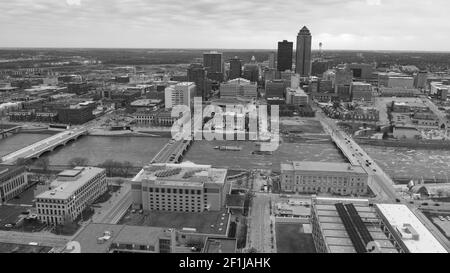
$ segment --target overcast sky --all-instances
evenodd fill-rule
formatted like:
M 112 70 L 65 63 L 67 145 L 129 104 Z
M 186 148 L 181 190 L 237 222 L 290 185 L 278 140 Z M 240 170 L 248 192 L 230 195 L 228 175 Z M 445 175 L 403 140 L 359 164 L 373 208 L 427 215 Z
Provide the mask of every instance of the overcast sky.
M 445 0 L 217 0 L 0 0 L 0 47 L 119 47 L 142 48 L 196 48 L 275 49 L 278 41 L 285 39 L 294 40 L 301 27 L 305 24 L 311 30 L 313 37 L 313 48 L 318 48 L 319 42 L 323 42 L 325 49 L 398 50 L 450 51 L 450 1 Z

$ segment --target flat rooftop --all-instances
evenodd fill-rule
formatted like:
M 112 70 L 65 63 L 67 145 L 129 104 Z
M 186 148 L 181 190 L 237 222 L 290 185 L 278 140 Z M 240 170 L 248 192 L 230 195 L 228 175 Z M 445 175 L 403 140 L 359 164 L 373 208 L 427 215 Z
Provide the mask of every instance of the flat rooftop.
M 108 252 L 112 243 L 127 244 L 155 245 L 160 237 L 164 235 L 166 230 L 162 228 L 143 226 L 131 226 L 107 224 L 91 223 L 84 228 L 73 240 L 81 244 L 81 253 L 104 253 Z M 98 239 L 104 236 L 106 231 L 111 234 L 111 238 L 99 244 Z
M 229 215 L 227 210 L 216 212 L 191 213 L 185 212 L 171 212 L 155 211 L 147 212 L 143 215 L 137 214 L 128 214 L 118 223 L 126 225 L 135 226 L 156 227 L 170 229 L 168 228 L 176 229 L 180 231 L 184 229 L 195 229 L 196 233 L 205 234 L 209 234 L 217 236 L 219 235 L 223 236 L 226 235 L 228 226 Z
M 348 173 L 363 174 L 367 174 L 365 170 L 360 166 L 353 166 L 348 163 L 338 163 L 316 162 L 307 162 L 309 161 L 299 162 L 295 161 L 290 164 L 281 164 L 281 171 L 301 171 L 324 172 L 331 172 Z
M 51 186 L 52 190 L 47 191 L 35 197 L 38 198 L 49 199 L 64 200 L 68 199 L 76 191 L 84 185 L 90 180 L 97 175 L 104 171 L 104 169 L 92 167 L 78 167 L 72 170 L 67 170 L 62 172 L 58 175 L 57 179 L 51 182 Z
M 0 253 L 48 253 L 53 249 L 52 247 L 42 246 L 35 246 L 19 244 L 5 243 L 1 243 L 0 241 Z
M 332 199 L 329 199 L 330 203 L 328 204 L 316 204 L 314 207 L 325 241 L 331 253 L 356 253 L 356 250 L 336 209 L 335 204 L 339 203 L 343 203 L 347 204 L 352 203 L 354 206 L 373 239 L 380 244 L 382 251 L 388 253 L 399 253 L 379 227 L 378 227 L 377 223 L 379 219 L 374 209 L 363 203 L 353 203 L 351 199 L 343 199 L 341 200 L 335 199 L 335 203 L 331 203 Z
M 237 240 L 235 239 L 215 238 L 207 238 L 203 252 L 206 253 L 228 253 L 228 254 L 232 253 L 236 253 L 237 244 Z
M 401 228 L 405 225 L 411 225 L 414 230 L 418 233 L 419 237 L 417 240 L 404 238 L 403 242 L 408 249 L 412 253 L 448 253 L 445 249 L 424 225 L 410 209 L 406 205 L 396 204 L 377 204 L 376 206 L 379 211 L 384 218 L 392 227 L 396 227 Z
M 225 183 L 227 171 L 226 169 L 217 169 L 213 168 L 209 165 L 198 165 L 188 162 L 181 164 L 174 164 L 156 163 L 146 167 L 133 179 L 133 182 L 150 181 L 154 181 L 160 185 L 183 186 L 197 185 L 199 186 L 205 183 L 214 183 L 221 184 Z

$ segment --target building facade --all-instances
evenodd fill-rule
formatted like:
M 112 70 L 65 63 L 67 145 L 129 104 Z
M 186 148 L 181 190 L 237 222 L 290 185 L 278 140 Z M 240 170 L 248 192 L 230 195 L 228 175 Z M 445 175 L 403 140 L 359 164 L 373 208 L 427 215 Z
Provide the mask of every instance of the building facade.
M 368 187 L 368 175 L 361 166 L 355 166 L 345 163 L 332 163 L 310 162 L 293 162 L 289 164 L 281 164 L 281 187 L 284 192 L 305 193 L 329 193 L 339 195 L 366 195 Z
M 277 62 L 278 60 L 277 66 L 277 70 L 281 72 L 288 70 L 292 70 L 293 58 L 293 42 L 289 42 L 286 40 L 283 41 L 278 43 L 278 53 Z
M 166 88 L 165 93 L 165 109 L 171 109 L 176 106 L 180 105 L 184 105 L 189 107 L 189 108 L 193 106 L 193 102 L 196 92 L 196 87 L 195 83 L 191 82 L 186 82 L 182 83 L 179 83 L 173 86 Z
M 240 78 L 236 78 L 238 79 L 231 80 L 226 83 L 220 85 L 220 97 L 223 98 L 231 98 L 242 97 L 252 99 L 256 99 L 258 94 L 257 93 L 257 84 L 253 83 L 248 80 Z
M 132 181 L 132 185 L 133 205 L 139 206 L 148 211 L 191 212 L 199 213 L 209 211 L 219 211 L 224 208 L 227 191 L 226 182 L 227 169 L 215 169 L 210 166 L 204 165 L 196 165 L 191 163 L 177 164 L 166 164 L 153 164 L 144 168 Z
M 28 185 L 27 175 L 25 167 L 0 167 L 0 205 L 7 202 L 20 194 L 25 190 Z
M 295 72 L 303 77 L 307 77 L 311 76 L 312 60 L 312 37 L 309 30 L 305 25 L 300 31 L 297 37 L 296 61 L 296 68 Z
M 56 179 L 49 186 L 51 189 L 36 196 L 36 207 L 38 214 L 38 219 L 42 222 L 51 225 L 61 225 L 67 222 L 72 222 L 78 218 L 82 212 L 98 198 L 107 191 L 106 173 L 105 169 L 90 167 L 77 167 L 72 170 L 67 170 L 60 173 Z

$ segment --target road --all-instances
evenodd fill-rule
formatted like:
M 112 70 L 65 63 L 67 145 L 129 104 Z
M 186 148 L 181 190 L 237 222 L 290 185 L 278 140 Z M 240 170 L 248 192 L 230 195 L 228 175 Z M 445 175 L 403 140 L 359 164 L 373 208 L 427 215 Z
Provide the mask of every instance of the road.
M 271 227 L 270 224 L 272 220 L 270 213 L 270 203 L 271 199 L 270 195 L 268 195 L 257 193 L 253 199 L 250 216 L 250 220 L 248 232 L 249 232 L 249 242 L 246 243 L 250 248 L 254 248 L 260 253 L 272 253 L 276 252 L 276 248 L 272 248 L 271 231 L 270 232 Z
M 0 231 L 0 242 L 6 243 L 23 244 L 27 245 L 31 242 L 36 242 L 43 246 L 56 247 L 64 247 L 71 239 L 71 237 L 65 236 L 60 236 L 48 233 L 27 233 L 8 231 Z
M 372 158 L 349 136 L 338 127 L 335 121 L 325 116 L 321 109 L 317 109 L 317 116 L 324 126 L 324 128 L 332 137 L 334 141 L 342 150 L 344 154 L 346 154 L 349 160 L 352 164 L 359 165 L 369 174 L 369 186 L 371 189 L 377 196 L 380 201 L 396 203 L 399 198 L 393 186 L 395 185 L 391 178 L 386 174 L 382 168 L 378 166 Z M 371 165 L 367 166 L 367 162 L 371 162 Z

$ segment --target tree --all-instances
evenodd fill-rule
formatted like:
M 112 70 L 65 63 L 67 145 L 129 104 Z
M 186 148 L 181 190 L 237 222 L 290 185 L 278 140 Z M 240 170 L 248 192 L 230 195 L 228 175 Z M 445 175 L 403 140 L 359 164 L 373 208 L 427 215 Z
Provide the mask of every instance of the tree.
M 19 158 L 16 160 L 16 164 L 15 162 L 16 166 L 22 167 L 20 166 L 27 166 L 28 164 L 28 160 L 24 158 Z
M 131 162 L 125 161 L 127 162 L 120 163 L 122 164 L 121 169 L 123 170 L 121 170 L 123 177 L 128 177 L 132 171 L 133 169 L 133 164 Z
M 257 249 L 253 247 L 249 249 L 248 252 L 249 253 L 258 253 Z
M 90 161 L 86 158 L 78 157 L 74 158 L 73 158 L 69 161 L 69 165 L 74 168 L 74 167 L 81 166 L 87 166 L 89 162 Z

